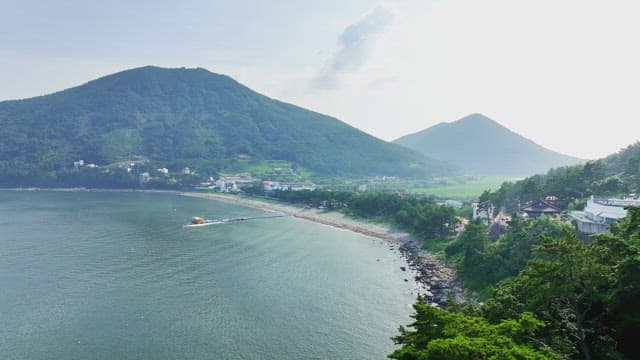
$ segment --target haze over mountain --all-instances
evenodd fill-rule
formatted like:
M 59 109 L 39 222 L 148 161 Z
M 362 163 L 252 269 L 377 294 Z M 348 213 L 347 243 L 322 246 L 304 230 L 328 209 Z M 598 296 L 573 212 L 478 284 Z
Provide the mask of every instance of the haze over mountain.
M 446 161 L 457 166 L 467 173 L 483 175 L 514 176 L 520 177 L 545 172 L 554 167 L 577 164 L 583 160 L 547 149 L 499 124 L 495 121 L 481 114 L 473 114 L 450 123 L 441 123 L 416 133 L 404 136 L 392 142 L 408 147 L 438 160 Z
M 47 174 L 51 178 L 71 168 L 74 159 L 103 165 L 143 156 L 155 165 L 173 168 L 190 166 L 202 173 L 214 173 L 224 170 L 240 158 L 247 161 L 271 159 L 284 160 L 320 175 L 341 175 L 346 176 L 379 175 L 421 176 L 447 174 L 451 169 L 447 164 L 427 158 L 409 149 L 383 141 L 354 128 L 337 119 L 272 99 L 257 93 L 226 76 L 212 73 L 204 69 L 167 69 L 149 66 L 116 73 L 79 86 L 49 95 L 22 100 L 0 102 L 0 176 L 5 184 L 26 184 L 39 174 Z

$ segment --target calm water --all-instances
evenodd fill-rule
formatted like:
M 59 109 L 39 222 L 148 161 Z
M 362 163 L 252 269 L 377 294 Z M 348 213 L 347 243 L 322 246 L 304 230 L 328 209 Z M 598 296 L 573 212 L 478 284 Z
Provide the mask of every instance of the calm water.
M 402 281 L 411 276 L 398 268 L 404 265 L 398 254 L 379 240 L 290 217 L 247 221 L 239 223 L 187 229 L 180 227 L 195 214 L 211 218 L 262 215 L 261 211 L 214 201 L 189 198 L 171 194 L 85 192 L 22 192 L 0 191 L 0 358 L 7 359 L 382 359 L 395 347 L 388 337 L 395 335 L 398 326 L 410 322 L 411 304 L 415 298 L 411 282 Z

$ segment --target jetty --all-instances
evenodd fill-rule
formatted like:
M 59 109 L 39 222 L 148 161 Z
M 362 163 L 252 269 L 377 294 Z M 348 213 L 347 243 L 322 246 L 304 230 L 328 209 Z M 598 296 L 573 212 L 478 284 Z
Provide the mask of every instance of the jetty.
M 183 227 L 201 227 L 205 226 L 222 224 L 236 222 L 251 220 L 265 219 L 285 217 L 291 215 L 285 214 L 277 214 L 273 215 L 269 215 L 246 217 L 242 217 L 227 219 L 215 219 L 211 220 L 201 217 L 197 216 L 193 217 L 191 223 L 183 225 Z

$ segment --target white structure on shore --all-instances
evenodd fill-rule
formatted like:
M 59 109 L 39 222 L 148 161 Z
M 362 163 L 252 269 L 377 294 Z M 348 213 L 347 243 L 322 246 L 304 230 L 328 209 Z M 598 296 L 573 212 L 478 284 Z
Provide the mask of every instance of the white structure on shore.
M 640 200 L 634 197 L 622 199 L 611 198 L 607 199 L 600 199 L 593 196 L 587 201 L 584 211 L 574 211 L 569 214 L 576 220 L 579 232 L 590 234 L 607 232 L 610 224 L 619 219 L 624 218 L 627 214 L 627 210 L 624 209 L 625 206 L 640 206 Z
M 264 191 L 271 192 L 269 191 L 283 190 L 298 191 L 305 190 L 309 190 L 311 191 L 316 189 L 316 185 L 310 182 L 288 182 L 272 181 L 268 180 L 262 182 Z

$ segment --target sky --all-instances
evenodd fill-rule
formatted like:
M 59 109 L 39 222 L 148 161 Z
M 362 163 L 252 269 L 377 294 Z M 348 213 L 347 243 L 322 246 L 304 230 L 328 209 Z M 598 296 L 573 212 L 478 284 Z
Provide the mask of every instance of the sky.
M 396 1 L 338 0 L 309 1 L 297 0 L 184 0 L 178 1 L 0 0 L 0 100 L 19 99 L 47 94 L 84 83 L 98 77 L 138 66 L 200 67 L 229 76 L 267 96 L 330 115 L 375 136 L 389 141 L 445 121 L 449 123 L 472 113 L 483 113 L 514 131 L 550 149 L 585 159 L 601 158 L 640 140 L 640 2 L 623 0 L 596 1 L 586 0 L 400 0 Z

